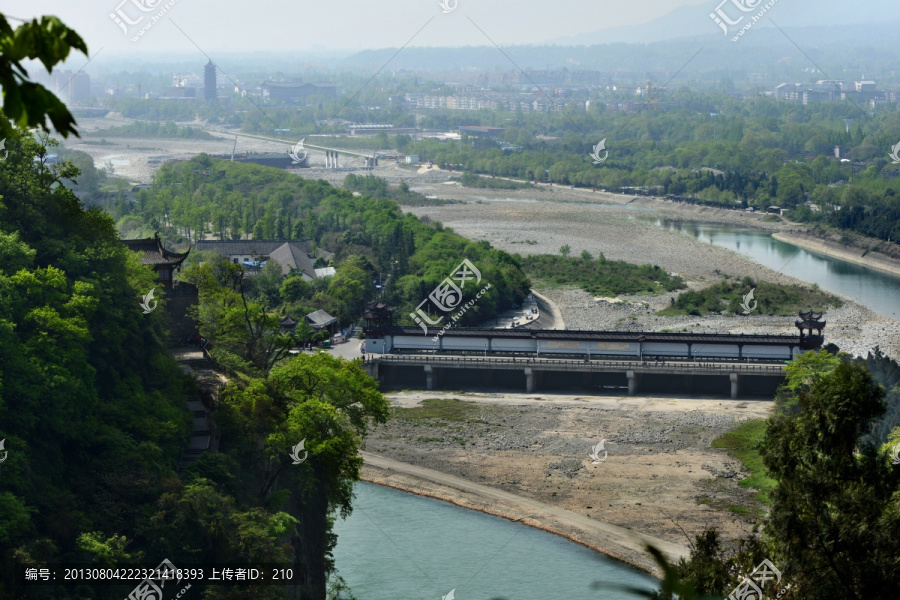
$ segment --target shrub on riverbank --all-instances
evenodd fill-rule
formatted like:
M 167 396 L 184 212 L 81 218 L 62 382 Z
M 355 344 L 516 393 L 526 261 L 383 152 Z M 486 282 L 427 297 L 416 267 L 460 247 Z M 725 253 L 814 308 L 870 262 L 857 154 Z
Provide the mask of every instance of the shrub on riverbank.
M 564 256 L 544 255 L 526 257 L 522 259 L 522 268 L 529 278 L 540 280 L 543 284 L 551 286 L 570 285 L 577 286 L 592 294 L 608 297 L 613 297 L 623 294 L 656 294 L 686 288 L 682 277 L 671 275 L 658 266 L 646 265 L 639 266 L 623 261 L 608 261 L 602 254 L 596 260 L 585 252 L 579 257 L 572 258 Z
M 662 316 L 669 316 L 721 314 L 744 315 L 746 310 L 743 306 L 754 309 L 748 314 L 756 314 L 782 316 L 796 315 L 799 310 L 813 310 L 824 313 L 829 307 L 841 307 L 843 302 L 837 297 L 820 291 L 815 284 L 811 289 L 798 285 L 789 285 L 764 282 L 757 283 L 746 277 L 740 281 L 724 279 L 721 283 L 697 291 L 693 290 L 682 293 L 672 300 L 672 306 L 656 313 Z M 753 290 L 753 298 L 746 297 Z
M 498 179 L 483 177 L 470 172 L 465 172 L 460 181 L 463 186 L 473 188 L 496 189 L 505 189 L 514 190 L 535 188 L 534 184 L 514 181 L 506 179 Z

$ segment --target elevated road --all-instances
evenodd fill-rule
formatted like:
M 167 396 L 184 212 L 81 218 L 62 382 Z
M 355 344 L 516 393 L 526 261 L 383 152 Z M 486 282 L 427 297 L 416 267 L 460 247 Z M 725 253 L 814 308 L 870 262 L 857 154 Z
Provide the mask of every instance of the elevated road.
M 291 148 L 297 143 L 283 139 L 251 134 L 241 133 L 211 128 L 202 128 L 208 132 L 259 140 L 273 142 L 286 145 Z M 373 158 L 372 154 L 367 154 L 356 151 L 339 148 L 334 148 L 306 143 L 304 140 L 304 149 L 312 149 L 365 158 Z

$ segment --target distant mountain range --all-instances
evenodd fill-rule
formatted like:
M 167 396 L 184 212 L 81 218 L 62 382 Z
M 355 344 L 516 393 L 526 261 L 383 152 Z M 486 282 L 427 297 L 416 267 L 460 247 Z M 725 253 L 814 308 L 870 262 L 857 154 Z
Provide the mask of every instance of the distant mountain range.
M 648 43 L 699 36 L 725 37 L 724 33 L 709 15 L 719 8 L 734 21 L 744 15 L 755 15 L 770 0 L 728 0 L 720 6 L 721 0 L 705 0 L 698 4 L 680 7 L 661 17 L 641 25 L 610 28 L 548 40 L 546 44 L 565 45 L 590 45 L 622 42 L 631 43 Z M 866 0 L 862 2 L 849 2 L 845 0 L 778 0 L 753 27 L 757 29 L 773 28 L 770 18 L 781 27 L 804 27 L 879 24 L 900 19 L 900 8 L 896 0 Z M 748 6 L 758 6 L 757 10 L 745 13 L 736 8 L 732 1 Z
M 700 27 L 713 29 L 701 35 L 689 35 L 691 29 L 686 25 L 680 28 L 680 37 L 660 41 L 625 43 L 610 35 L 608 40 L 590 45 L 525 45 L 504 47 L 504 54 L 491 46 L 445 48 L 431 47 L 408 47 L 395 56 L 396 49 L 386 48 L 355 53 L 339 62 L 343 67 L 362 71 L 389 62 L 389 71 L 457 72 L 466 70 L 497 71 L 544 69 L 594 70 L 622 73 L 642 73 L 641 79 L 661 84 L 677 73 L 673 86 L 696 79 L 750 78 L 767 86 L 773 81 L 876 78 L 894 85 L 900 81 L 900 65 L 897 52 L 897 32 L 900 28 L 900 11 L 895 10 L 876 24 L 810 25 L 791 26 L 781 17 L 775 20 L 784 32 L 761 20 L 736 43 L 727 38 L 707 14 L 700 21 Z M 799 0 L 779 0 L 787 6 L 792 3 L 810 4 Z M 675 11 L 675 17 L 683 18 L 681 11 Z M 882 0 L 875 0 L 873 4 L 883 4 Z

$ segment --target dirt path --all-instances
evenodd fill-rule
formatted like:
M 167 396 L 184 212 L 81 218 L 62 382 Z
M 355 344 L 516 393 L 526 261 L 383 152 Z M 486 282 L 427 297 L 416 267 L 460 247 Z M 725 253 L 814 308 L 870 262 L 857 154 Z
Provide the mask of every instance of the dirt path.
M 667 543 L 666 551 L 675 556 L 704 528 L 715 526 L 727 542 L 751 533 L 761 509 L 753 491 L 739 486 L 741 466 L 723 451 L 709 447 L 712 441 L 748 419 L 768 417 L 772 401 L 734 401 L 708 398 L 626 397 L 615 395 L 417 391 L 386 394 L 395 410 L 390 422 L 373 430 L 367 439 L 363 479 L 525 523 L 565 537 L 652 573 L 657 573 L 636 532 Z M 592 448 L 603 439 L 604 459 L 597 464 L 588 456 Z
M 647 544 L 657 547 L 673 560 L 688 555 L 688 548 L 655 537 L 634 532 L 622 527 L 599 521 L 535 500 L 506 492 L 437 471 L 401 462 L 364 451 L 361 455 L 365 460 L 364 480 L 404 490 L 412 485 L 416 487 L 415 493 L 448 501 L 460 506 L 500 516 L 560 535 L 590 548 L 659 576 L 654 564 L 645 553 Z

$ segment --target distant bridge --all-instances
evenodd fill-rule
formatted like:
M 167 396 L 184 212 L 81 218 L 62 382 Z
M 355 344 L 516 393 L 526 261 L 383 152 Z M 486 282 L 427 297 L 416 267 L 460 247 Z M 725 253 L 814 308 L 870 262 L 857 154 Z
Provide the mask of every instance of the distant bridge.
M 320 150 L 326 152 L 326 168 L 338 168 L 338 155 L 349 155 L 365 159 L 367 166 L 370 164 L 377 165 L 377 157 L 373 154 L 367 154 L 356 151 L 338 148 L 332 148 L 313 144 L 309 144 L 304 141 L 304 148 Z M 285 144 L 289 147 L 293 147 L 297 143 L 283 139 L 251 134 L 233 132 L 216 129 L 207 128 L 206 131 L 232 136 L 241 137 Z

